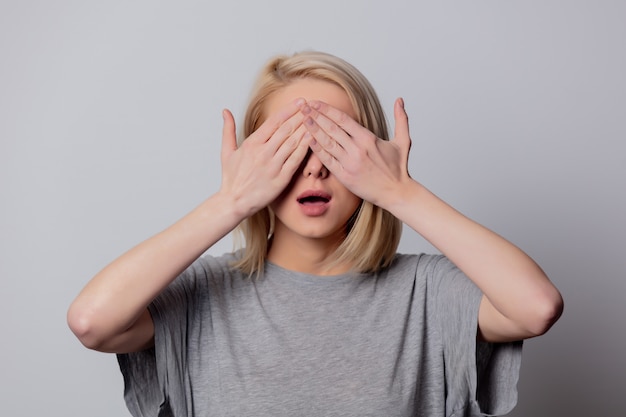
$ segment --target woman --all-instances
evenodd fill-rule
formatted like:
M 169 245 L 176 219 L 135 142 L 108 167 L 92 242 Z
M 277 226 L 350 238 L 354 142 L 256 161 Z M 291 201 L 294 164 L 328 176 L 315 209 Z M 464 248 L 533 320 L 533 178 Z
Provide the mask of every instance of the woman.
M 507 413 L 515 404 L 522 339 L 544 334 L 561 315 L 562 298 L 543 272 L 521 249 L 454 210 L 409 176 L 407 165 L 410 144 L 408 120 L 402 99 L 395 101 L 395 136 L 389 141 L 385 118 L 375 92 L 362 74 L 343 60 L 327 54 L 310 52 L 272 59 L 263 70 L 246 113 L 241 144 L 237 145 L 233 115 L 225 109 L 222 142 L 222 182 L 219 190 L 181 220 L 118 258 L 93 278 L 70 307 L 67 320 L 77 337 L 89 348 L 117 354 L 125 378 L 125 399 L 133 416 L 280 415 L 341 416 L 470 416 Z M 440 250 L 443 255 L 396 255 L 402 221 Z M 221 257 L 199 256 L 238 225 L 246 241 L 244 249 Z

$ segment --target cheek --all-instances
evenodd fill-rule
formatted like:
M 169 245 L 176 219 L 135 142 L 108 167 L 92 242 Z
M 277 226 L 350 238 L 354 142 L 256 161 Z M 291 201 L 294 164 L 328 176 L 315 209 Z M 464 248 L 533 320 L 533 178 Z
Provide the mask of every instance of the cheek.
M 269 204 L 269 208 L 275 213 L 280 213 L 281 211 L 281 207 L 282 207 L 285 200 L 284 196 L 283 195 L 279 195 L 274 201 Z
M 352 209 L 352 214 L 353 216 L 355 212 L 358 211 L 361 206 L 362 203 L 363 205 L 363 200 L 362 200 L 359 198 L 355 198 L 354 200 L 353 211 Z
M 346 205 L 347 211 L 349 211 L 351 216 L 353 215 L 355 211 L 357 211 L 362 203 L 363 200 L 353 194 L 349 193 L 344 201 L 346 201 Z
M 290 210 L 288 204 L 296 198 L 290 194 L 291 188 L 292 187 L 288 187 L 277 197 L 269 204 L 269 208 L 277 215 L 280 217 L 288 214 Z
M 359 213 L 362 204 L 362 200 L 360 199 L 355 199 L 357 200 L 350 202 L 351 209 L 349 217 L 347 215 L 346 224 L 346 230 L 348 234 L 349 234 L 353 227 L 355 223 Z M 348 213 L 348 211 L 346 211 L 346 216 Z
M 270 203 L 270 207 L 273 210 L 278 206 L 282 205 L 287 199 L 293 199 L 296 197 L 290 195 L 294 188 L 297 177 L 294 173 L 294 176 L 290 182 L 280 194 L 275 198 L 273 202 Z
M 355 208 L 359 206 L 363 200 L 359 197 L 346 189 L 345 191 L 346 195 L 346 200 L 350 202 L 350 204 L 354 206 Z

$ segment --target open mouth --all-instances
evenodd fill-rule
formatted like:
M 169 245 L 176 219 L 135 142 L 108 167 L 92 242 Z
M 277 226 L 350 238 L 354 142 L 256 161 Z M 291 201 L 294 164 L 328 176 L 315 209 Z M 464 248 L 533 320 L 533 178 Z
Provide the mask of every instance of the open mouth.
M 331 198 L 329 194 L 322 192 L 307 192 L 297 198 L 298 203 L 304 205 L 324 204 L 329 202 Z

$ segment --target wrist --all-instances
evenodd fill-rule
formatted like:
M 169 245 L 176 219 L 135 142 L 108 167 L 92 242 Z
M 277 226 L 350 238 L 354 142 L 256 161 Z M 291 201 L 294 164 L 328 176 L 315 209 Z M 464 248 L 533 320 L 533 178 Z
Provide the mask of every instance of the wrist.
M 381 200 L 381 204 L 376 204 L 388 211 L 399 219 L 404 221 L 401 217 L 408 207 L 414 206 L 427 189 L 411 178 L 408 177 L 404 180 L 398 181 L 398 182 L 391 192 L 382 199 Z
M 218 217 L 225 225 L 231 225 L 234 227 L 247 217 L 249 216 L 247 210 L 243 208 L 241 204 L 238 204 L 238 199 L 231 194 L 219 191 L 201 203 L 198 209 L 214 217 Z

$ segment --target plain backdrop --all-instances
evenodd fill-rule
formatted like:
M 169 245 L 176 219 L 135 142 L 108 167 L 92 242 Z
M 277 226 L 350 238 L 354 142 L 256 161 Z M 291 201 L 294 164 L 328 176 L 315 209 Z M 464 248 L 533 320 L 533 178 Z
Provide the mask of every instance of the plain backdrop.
M 626 3 L 619 1 L 487 1 L 453 2 L 334 0 L 296 1 L 58 1 L 0 0 L 0 402 L 3 416 L 128 416 L 122 397 L 123 384 L 114 356 L 85 350 L 66 327 L 65 313 L 71 301 L 86 282 L 117 255 L 178 219 L 220 186 L 221 109 L 228 106 L 240 121 L 252 83 L 262 64 L 274 54 L 314 49 L 337 54 L 357 66 L 374 84 L 390 117 L 394 98 L 404 96 L 410 118 L 413 143 L 409 172 L 417 179 L 461 211 L 519 245 L 540 263 L 565 296 L 565 315 L 546 336 L 526 342 L 519 388 L 519 404 L 511 416 L 624 416 L 626 380 L 626 244 Z M 434 251 L 418 234 L 405 229 L 401 252 Z M 229 236 L 209 251 L 217 255 L 233 247 Z

